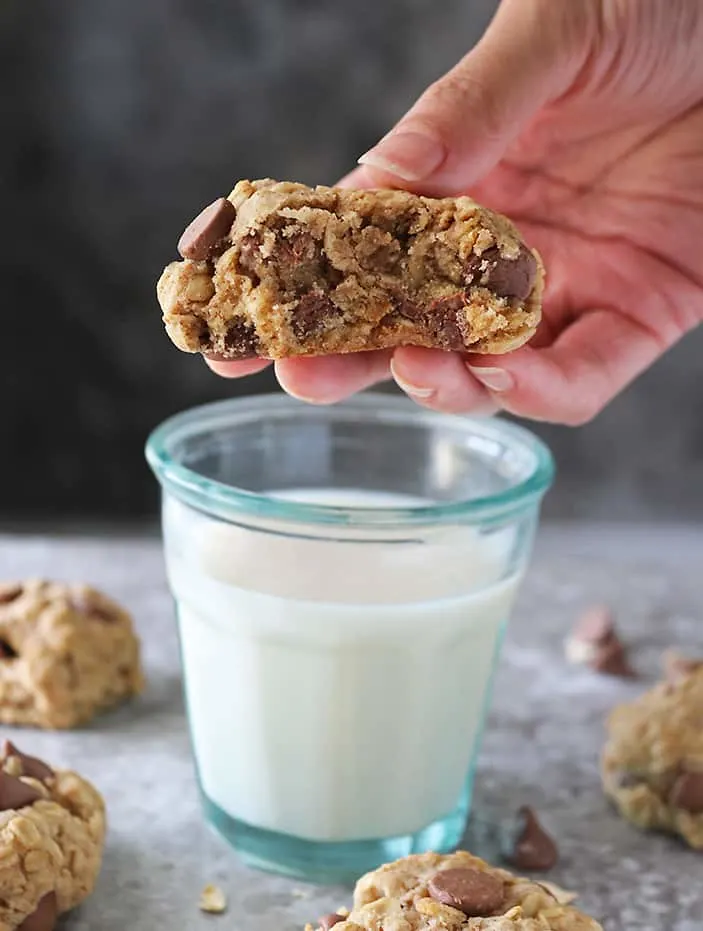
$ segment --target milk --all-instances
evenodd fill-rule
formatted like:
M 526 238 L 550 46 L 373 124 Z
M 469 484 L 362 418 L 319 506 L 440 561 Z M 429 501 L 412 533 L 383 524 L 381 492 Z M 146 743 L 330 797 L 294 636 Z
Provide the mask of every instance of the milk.
M 401 542 L 392 532 L 381 542 L 358 542 L 347 528 L 331 531 L 335 540 L 269 533 L 212 521 L 170 499 L 165 505 L 168 574 L 177 605 L 191 733 L 203 792 L 228 815 L 250 825 L 315 841 L 343 841 L 395 836 L 415 832 L 454 810 L 463 790 L 482 725 L 494 660 L 519 579 L 505 572 L 514 542 L 511 530 L 482 535 L 472 527 L 440 531 L 429 541 Z M 419 502 L 396 495 L 325 490 L 287 493 L 287 498 L 348 507 L 405 507 Z

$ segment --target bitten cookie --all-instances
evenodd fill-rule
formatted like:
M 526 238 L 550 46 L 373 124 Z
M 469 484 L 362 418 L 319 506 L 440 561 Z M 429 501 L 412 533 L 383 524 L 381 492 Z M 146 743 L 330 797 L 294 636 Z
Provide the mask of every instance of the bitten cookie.
M 319 926 L 325 931 L 332 927 L 337 931 L 379 931 L 503 931 L 603 931 L 598 922 L 558 899 L 547 887 L 494 867 L 466 852 L 460 851 L 444 856 L 433 853 L 413 855 L 386 865 L 361 877 L 355 888 L 353 909 L 348 916 L 328 915 L 320 919 Z
M 99 711 L 141 691 L 143 684 L 138 643 L 129 614 L 103 594 L 86 586 L 34 580 L 22 582 L 0 583 L 0 723 L 28 725 L 54 729 L 71 728 L 87 721 Z
M 227 199 L 221 198 L 205 209 L 184 232 L 178 247 L 185 261 L 168 265 L 158 282 L 157 291 L 167 332 L 179 349 L 232 359 L 310 356 L 412 345 L 484 353 L 503 353 L 524 344 L 533 334 L 540 318 L 544 271 L 538 254 L 526 246 L 511 221 L 482 207 L 467 197 L 433 199 L 395 190 L 350 190 L 262 180 L 239 182 Z
M 100 869 L 106 824 L 104 800 L 93 786 L 74 772 L 67 770 L 54 770 L 42 761 L 22 753 L 11 743 L 5 742 L 0 760 L 0 931 L 52 931 L 58 915 L 76 906 L 92 892 Z
M 665 830 L 679 835 L 693 848 L 703 850 L 703 664 L 672 680 L 660 684 L 634 701 L 615 708 L 608 719 L 608 739 L 602 755 L 602 774 L 604 789 L 624 817 L 640 828 Z

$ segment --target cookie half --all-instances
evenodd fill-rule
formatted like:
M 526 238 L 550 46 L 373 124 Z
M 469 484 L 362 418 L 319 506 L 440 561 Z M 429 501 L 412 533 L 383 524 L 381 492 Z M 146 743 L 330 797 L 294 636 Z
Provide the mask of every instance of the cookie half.
M 159 280 L 157 291 L 167 332 L 178 348 L 232 360 L 258 357 L 270 359 L 363 351 L 408 345 L 486 353 L 505 353 L 530 340 L 540 319 L 544 272 L 539 255 L 525 244 L 514 225 L 506 218 L 478 205 L 468 197 L 434 199 L 396 190 L 352 190 L 261 180 L 239 182 L 227 199 L 221 198 L 205 209 L 186 230 L 178 246 L 185 261 L 169 264 Z

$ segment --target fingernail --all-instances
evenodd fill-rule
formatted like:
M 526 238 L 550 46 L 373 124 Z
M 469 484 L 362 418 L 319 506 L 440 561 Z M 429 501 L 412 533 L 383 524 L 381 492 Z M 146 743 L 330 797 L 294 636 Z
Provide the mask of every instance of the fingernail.
M 390 364 L 391 373 L 395 381 L 404 392 L 413 397 L 420 399 L 428 399 L 435 393 L 434 389 L 414 385 L 406 381 L 397 374 L 392 360 Z
M 495 392 L 504 392 L 510 390 L 514 384 L 514 380 L 511 374 L 499 368 L 491 367 L 476 367 L 469 365 L 467 367 L 471 374 L 488 389 Z
M 426 178 L 441 166 L 447 156 L 444 145 L 437 139 L 414 132 L 397 131 L 391 133 L 385 137 L 374 147 L 358 158 L 358 163 L 388 172 L 406 181 L 418 181 Z

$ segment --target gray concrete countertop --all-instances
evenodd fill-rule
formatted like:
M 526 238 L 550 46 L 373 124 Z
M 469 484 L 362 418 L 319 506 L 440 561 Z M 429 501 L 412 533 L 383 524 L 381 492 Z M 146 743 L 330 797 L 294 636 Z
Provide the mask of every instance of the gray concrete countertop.
M 600 794 L 596 768 L 604 714 L 614 704 L 635 695 L 655 680 L 661 651 L 671 644 L 703 653 L 703 534 L 694 528 L 637 526 L 631 527 L 545 527 L 507 638 L 477 779 L 474 807 L 479 813 L 526 803 L 534 805 L 561 846 L 561 861 L 548 878 L 580 893 L 580 905 L 602 921 L 607 931 L 700 931 L 703 927 L 703 858 L 666 837 L 640 834 L 615 816 Z M 41 576 L 90 581 L 124 602 L 134 614 L 143 640 L 149 688 L 141 701 L 104 716 L 84 731 L 62 734 L 31 732 L 11 734 L 21 747 L 54 763 L 73 766 L 92 779 L 106 796 L 111 825 L 102 876 L 92 898 L 62 923 L 67 931 L 150 931 L 160 928 L 187 931 L 298 931 L 304 923 L 349 901 L 349 890 L 318 888 L 247 870 L 201 820 L 181 698 L 176 634 L 157 540 L 140 537 L 116 539 L 0 536 L 1 577 Z M 602 599 L 615 606 L 641 678 L 635 683 L 613 680 L 565 665 L 561 638 L 580 607 Z M 230 910 L 223 916 L 201 915 L 196 904 L 203 884 L 217 882 L 227 893 Z M 484 845 L 478 834 L 470 832 L 468 841 Z

